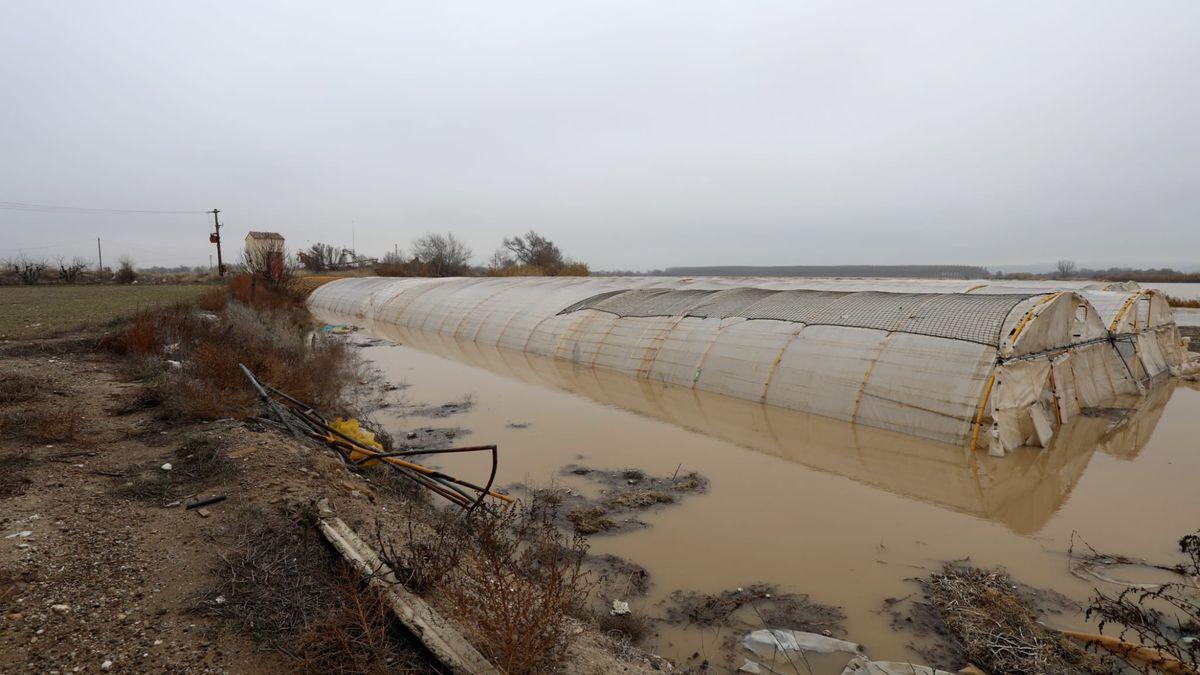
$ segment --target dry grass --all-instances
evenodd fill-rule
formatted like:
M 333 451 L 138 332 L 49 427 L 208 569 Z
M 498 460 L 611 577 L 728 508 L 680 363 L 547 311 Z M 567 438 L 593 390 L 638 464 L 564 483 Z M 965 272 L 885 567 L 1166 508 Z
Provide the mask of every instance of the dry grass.
M 43 378 L 23 373 L 13 372 L 0 372 L 0 405 L 9 405 L 29 401 L 37 398 L 47 385 Z
M 1168 295 L 1167 298 L 1169 306 L 1176 308 L 1200 308 L 1200 299 L 1180 298 Z
M 1005 573 L 947 564 L 942 571 L 929 576 L 926 587 L 931 603 L 961 648 L 964 658 L 989 673 L 1115 673 L 1112 663 L 1086 652 L 1066 637 L 1045 627 L 1016 591 L 1017 586 Z
M 296 647 L 302 672 L 315 674 L 333 673 L 351 675 L 386 675 L 400 673 L 416 673 L 437 672 L 430 658 L 413 646 L 406 645 L 397 639 L 398 630 L 385 597 L 376 589 L 365 584 L 360 576 L 339 565 L 341 580 L 337 585 L 338 601 L 325 615 L 307 626 L 297 639 Z
M 215 582 L 202 595 L 195 611 L 218 620 L 220 627 L 243 633 L 261 645 L 292 657 L 301 673 L 355 673 L 436 672 L 423 651 L 399 636 L 382 599 L 337 559 L 314 528 L 277 513 L 251 509 L 241 514 L 233 530 L 227 553 L 220 555 L 214 574 Z M 312 514 L 293 514 L 302 521 L 312 519 Z
M 342 396 L 347 384 L 357 377 L 352 355 L 342 342 L 326 336 L 308 334 L 306 313 L 289 298 L 269 289 L 253 290 L 255 285 L 248 283 L 230 287 L 230 300 L 219 314 L 201 314 L 193 306 L 181 305 L 140 314 L 127 329 L 108 341 L 109 348 L 128 357 L 144 373 L 160 373 L 149 384 L 155 391 L 148 398 L 162 400 L 164 417 L 196 419 L 243 418 L 257 413 L 257 397 L 237 366 L 243 363 L 261 379 L 332 414 L 342 413 Z M 256 309 L 239 301 L 239 295 L 260 304 Z M 169 367 L 167 360 L 179 362 L 178 368 Z
M 57 405 L 28 410 L 11 410 L 0 413 L 0 434 L 39 443 L 54 443 L 75 440 L 80 429 L 80 419 L 76 411 L 67 406 Z

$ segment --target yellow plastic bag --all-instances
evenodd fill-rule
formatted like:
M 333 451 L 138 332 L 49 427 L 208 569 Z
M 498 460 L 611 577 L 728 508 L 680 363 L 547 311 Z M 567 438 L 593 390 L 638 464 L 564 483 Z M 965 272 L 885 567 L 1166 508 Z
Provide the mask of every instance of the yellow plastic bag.
M 341 434 L 353 440 L 360 445 L 384 453 L 383 445 L 376 439 L 375 433 L 362 426 L 359 421 L 353 418 L 348 419 L 336 418 L 329 426 Z M 356 462 L 364 458 L 367 454 L 360 451 L 354 450 L 351 454 L 350 460 Z M 367 466 L 376 462 L 365 462 Z

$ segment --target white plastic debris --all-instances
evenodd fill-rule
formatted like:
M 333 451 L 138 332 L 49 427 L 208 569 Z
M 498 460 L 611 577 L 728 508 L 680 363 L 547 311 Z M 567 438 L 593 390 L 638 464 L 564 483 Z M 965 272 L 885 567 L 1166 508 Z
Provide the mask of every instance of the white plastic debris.
M 753 673 L 760 673 L 764 672 L 761 665 L 754 661 L 748 659 L 744 659 L 744 663 L 738 668 L 738 672 Z
M 819 653 L 843 652 L 862 655 L 865 651 L 860 644 L 813 633 L 782 629 L 764 629 L 752 632 L 743 638 L 742 645 L 762 659 L 770 659 L 782 652 L 796 652 L 807 651 Z
M 903 662 L 871 661 L 865 657 L 854 657 L 847 665 L 841 675 L 954 675 L 952 673 L 930 667 Z
M 172 464 L 168 462 L 169 463 L 165 463 L 160 467 L 164 471 L 171 471 L 173 468 Z
M 10 534 L 5 537 L 6 539 L 10 539 L 18 537 L 24 538 L 28 537 L 32 535 L 32 531 L 28 530 L 24 530 Z
M 100 666 L 100 670 L 105 671 L 109 671 L 112 667 L 114 663 L 110 660 L 105 660 Z
M 617 600 L 613 600 L 610 613 L 615 616 L 626 615 L 631 613 L 629 605 L 626 601 Z
M 177 370 L 182 368 L 182 362 L 175 360 L 169 360 L 168 358 L 167 363 L 171 369 Z

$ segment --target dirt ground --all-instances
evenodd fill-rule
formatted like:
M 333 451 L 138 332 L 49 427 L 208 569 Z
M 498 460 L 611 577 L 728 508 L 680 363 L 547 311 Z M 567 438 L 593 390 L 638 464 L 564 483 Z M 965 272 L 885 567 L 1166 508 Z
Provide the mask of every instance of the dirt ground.
M 345 521 L 367 538 L 379 522 L 399 526 L 406 498 L 347 470 L 332 453 L 314 445 L 300 444 L 256 423 L 231 420 L 181 425 L 156 420 L 154 409 L 136 405 L 142 385 L 128 380 L 117 357 L 88 348 L 89 341 L 77 335 L 33 343 L 10 342 L 0 347 L 0 377 L 38 384 L 0 405 L 0 672 L 288 673 L 300 670 L 296 659 L 271 650 L 226 627 L 202 608 L 213 601 L 214 572 L 230 554 L 238 525 L 253 513 L 281 514 L 302 511 L 319 497 L 326 497 Z M 568 669 L 573 672 L 648 672 L 653 669 L 640 653 L 613 656 L 614 645 L 596 631 L 580 626 Z M 201 471 L 192 448 L 220 447 L 221 470 Z M 186 510 L 181 500 L 223 494 L 226 500 L 202 509 Z M 175 474 L 163 480 L 168 462 Z

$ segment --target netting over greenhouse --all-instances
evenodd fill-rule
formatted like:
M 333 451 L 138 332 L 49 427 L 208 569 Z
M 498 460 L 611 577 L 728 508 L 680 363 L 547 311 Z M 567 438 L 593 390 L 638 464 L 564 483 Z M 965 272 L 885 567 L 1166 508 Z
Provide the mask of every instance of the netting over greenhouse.
M 319 314 L 364 323 L 380 322 L 460 340 L 531 353 L 847 421 L 1002 453 L 1022 445 L 1045 446 L 1063 423 L 1087 408 L 1111 403 L 1118 395 L 1138 393 L 1147 374 L 1130 366 L 1131 356 L 1122 354 L 1098 308 L 1076 291 L 1007 288 L 990 293 L 934 292 L 911 286 L 898 293 L 889 288 L 794 288 L 786 281 L 653 278 L 525 278 L 354 278 L 335 281 L 316 289 L 308 302 Z

